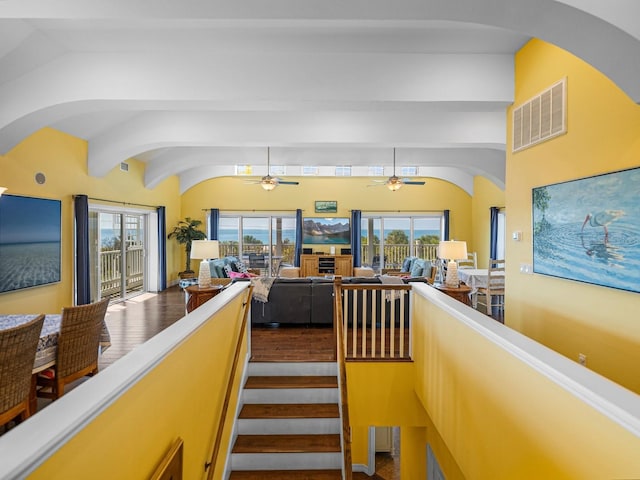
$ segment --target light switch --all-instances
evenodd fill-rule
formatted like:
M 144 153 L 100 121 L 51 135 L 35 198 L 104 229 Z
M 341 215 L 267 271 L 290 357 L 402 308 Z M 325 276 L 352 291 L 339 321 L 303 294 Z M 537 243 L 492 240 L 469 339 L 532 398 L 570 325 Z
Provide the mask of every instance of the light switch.
M 512 234 L 512 239 L 515 241 L 520 241 L 522 237 L 522 232 L 520 231 L 514 231 Z

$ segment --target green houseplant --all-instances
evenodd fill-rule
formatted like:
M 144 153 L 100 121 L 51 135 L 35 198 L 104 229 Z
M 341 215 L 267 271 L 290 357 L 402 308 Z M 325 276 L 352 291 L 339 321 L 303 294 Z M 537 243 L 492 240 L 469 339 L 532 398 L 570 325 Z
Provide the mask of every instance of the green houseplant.
M 178 225 L 174 227 L 173 231 L 168 234 L 168 239 L 175 238 L 179 244 L 185 244 L 186 260 L 185 271 L 180 273 L 180 275 L 187 274 L 193 274 L 194 272 L 190 267 L 191 260 L 190 255 L 193 240 L 202 240 L 206 239 L 206 234 L 197 228 L 203 223 L 199 220 L 189 218 L 191 217 L 187 217 L 183 220 L 179 221 Z

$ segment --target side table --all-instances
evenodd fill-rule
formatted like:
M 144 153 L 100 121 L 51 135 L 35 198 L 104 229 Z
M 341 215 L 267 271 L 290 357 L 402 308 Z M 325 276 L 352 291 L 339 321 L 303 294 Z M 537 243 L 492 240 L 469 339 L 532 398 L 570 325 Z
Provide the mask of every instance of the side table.
M 444 293 L 457 300 L 467 305 L 471 306 L 471 302 L 469 296 L 470 295 L 472 288 L 462 283 L 457 287 L 450 287 L 443 284 L 434 284 L 433 286 Z
M 188 297 L 186 308 L 187 312 L 190 312 L 203 304 L 218 294 L 223 289 L 223 285 L 213 285 L 206 287 L 201 287 L 197 285 L 194 285 L 185 287 Z

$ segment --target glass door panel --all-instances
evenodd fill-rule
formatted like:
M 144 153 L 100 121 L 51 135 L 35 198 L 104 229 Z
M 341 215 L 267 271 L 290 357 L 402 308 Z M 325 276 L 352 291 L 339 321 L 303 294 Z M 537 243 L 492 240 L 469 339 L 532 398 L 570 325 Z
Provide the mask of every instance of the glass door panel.
M 141 292 L 145 291 L 146 257 L 145 253 L 146 215 L 131 214 L 91 210 L 89 215 L 90 219 L 90 260 L 92 267 L 91 277 L 92 283 L 92 298 L 96 299 L 108 297 L 115 299 L 123 299 Z

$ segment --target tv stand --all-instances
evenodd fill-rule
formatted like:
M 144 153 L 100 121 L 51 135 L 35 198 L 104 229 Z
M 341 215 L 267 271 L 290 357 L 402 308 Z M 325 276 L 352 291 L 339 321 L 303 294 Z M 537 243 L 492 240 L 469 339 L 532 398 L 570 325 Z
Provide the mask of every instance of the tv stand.
M 346 276 L 352 276 L 353 272 L 353 262 L 352 255 L 333 255 L 303 254 L 301 257 L 301 277 L 314 276 L 337 275 Z

